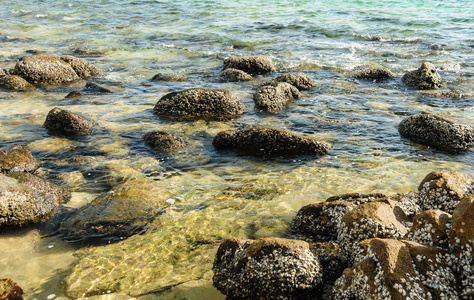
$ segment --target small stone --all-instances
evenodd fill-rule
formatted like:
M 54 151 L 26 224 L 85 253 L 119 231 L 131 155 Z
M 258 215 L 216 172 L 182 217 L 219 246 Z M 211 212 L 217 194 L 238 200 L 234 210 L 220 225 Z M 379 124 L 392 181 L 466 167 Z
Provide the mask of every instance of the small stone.
M 300 98 L 301 94 L 297 88 L 290 84 L 285 82 L 276 82 L 270 85 L 265 85 L 259 88 L 255 93 L 253 97 L 255 104 L 255 109 L 260 111 L 269 112 L 278 112 L 283 110 L 287 105 L 291 101 L 296 98 Z
M 276 71 L 272 61 L 268 56 L 260 55 L 259 56 L 239 57 L 229 57 L 224 60 L 223 65 L 224 70 L 229 68 L 238 69 L 252 75 L 259 74 L 264 74 Z
M 25 171 L 27 172 L 31 172 L 38 168 L 39 164 L 38 159 L 34 158 L 30 151 L 24 147 L 20 145 L 16 145 L 14 146 L 0 151 L 0 172 L 5 173 L 21 172 Z
M 145 142 L 151 147 L 157 150 L 167 153 L 172 153 L 184 148 L 190 145 L 190 143 L 184 139 L 181 138 L 169 133 L 161 131 L 153 131 L 145 134 L 144 137 Z
M 187 76 L 186 75 L 174 74 L 166 74 L 158 73 L 151 78 L 151 81 L 156 81 L 175 82 L 182 82 L 187 80 Z
M 370 62 L 360 66 L 356 67 L 345 75 L 346 77 L 353 78 L 361 79 L 380 80 L 391 78 L 395 76 L 391 71 L 384 67 L 380 65 L 375 63 Z
M 52 133 L 73 134 L 81 134 L 86 133 L 97 124 L 95 122 L 75 114 L 69 111 L 58 108 L 53 108 L 48 114 L 45 121 L 44 126 L 48 131 Z
M 229 81 L 247 81 L 252 80 L 253 77 L 247 73 L 241 70 L 232 68 L 228 68 L 223 71 L 220 76 L 228 80 Z
M 428 62 L 424 62 L 420 68 L 416 70 L 406 73 L 402 78 L 402 82 L 409 86 L 416 88 L 425 90 L 430 89 L 440 89 L 443 85 L 442 80 L 433 64 Z

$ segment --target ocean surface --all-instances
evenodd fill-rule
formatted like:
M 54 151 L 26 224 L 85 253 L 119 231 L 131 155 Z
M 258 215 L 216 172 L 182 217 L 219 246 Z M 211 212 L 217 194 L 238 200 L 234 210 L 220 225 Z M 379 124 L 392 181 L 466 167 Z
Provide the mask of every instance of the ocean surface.
M 70 299 L 104 294 L 89 299 L 224 299 L 212 286 L 212 263 L 217 247 L 226 238 L 294 237 L 288 225 L 300 207 L 322 201 L 331 196 L 349 192 L 394 194 L 412 192 L 429 172 L 439 169 L 456 170 L 474 176 L 474 150 L 451 154 L 420 145 L 400 137 L 396 127 L 404 117 L 426 111 L 474 126 L 474 1 L 390 0 L 260 1 L 236 0 L 211 1 L 93 0 L 76 1 L 56 0 L 14 1 L 0 0 L 0 68 L 12 69 L 20 57 L 34 52 L 53 56 L 74 55 L 93 63 L 108 73 L 98 82 L 112 88 L 114 93 L 99 93 L 84 88 L 86 81 L 58 87 L 43 87 L 27 92 L 0 91 L 0 148 L 18 144 L 26 146 L 42 163 L 39 173 L 68 189 L 72 196 L 66 207 L 79 210 L 100 194 L 123 182 L 144 176 L 172 194 L 170 206 L 150 231 L 110 245 L 77 247 L 53 235 L 44 236 L 36 227 L 5 231 L 0 234 L 0 278 L 11 278 L 25 290 L 25 299 Z M 254 158 L 230 151 L 216 151 L 211 140 L 218 132 L 248 124 L 270 126 L 333 143 L 333 149 L 324 157 L 273 158 Z M 242 99 L 248 111 L 238 119 L 219 121 L 180 121 L 160 118 L 152 113 L 155 103 L 166 93 L 195 87 L 227 89 Z M 303 72 L 315 80 L 317 86 L 292 103 L 282 113 L 268 114 L 255 111 L 252 96 L 259 84 L 279 74 Z M 69 138 L 49 135 L 42 126 L 48 112 L 56 106 L 97 120 L 101 129 L 88 137 Z M 223 60 L 230 56 L 261 55 L 270 55 L 278 71 L 247 82 L 230 83 L 220 79 Z M 429 97 L 405 86 L 400 79 L 403 74 L 419 67 L 425 61 L 432 62 L 446 83 L 446 88 L 471 95 L 457 99 Z M 164 130 L 191 140 L 195 146 L 191 150 L 173 155 L 164 155 L 148 149 L 141 136 L 151 130 Z M 345 78 L 343 73 L 367 62 L 377 63 L 390 69 L 398 77 L 380 82 Z M 150 80 L 156 73 L 186 75 L 188 80 L 181 82 L 158 82 Z M 84 94 L 80 99 L 64 99 L 73 90 Z

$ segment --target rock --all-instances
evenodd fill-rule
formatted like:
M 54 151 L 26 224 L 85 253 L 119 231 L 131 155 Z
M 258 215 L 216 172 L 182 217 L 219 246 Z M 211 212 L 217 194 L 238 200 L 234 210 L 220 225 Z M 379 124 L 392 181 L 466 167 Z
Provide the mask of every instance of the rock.
M 418 94 L 422 96 L 432 97 L 441 98 L 463 98 L 471 96 L 458 90 L 437 91 L 427 90 L 422 90 L 424 91 L 419 91 Z
M 5 69 L 0 68 L 0 77 L 6 76 L 8 74 L 3 70 Z
M 184 139 L 181 138 L 169 133 L 161 131 L 153 131 L 145 134 L 144 136 L 144 140 L 148 146 L 165 153 L 172 153 L 184 148 L 190 145 L 190 143 Z
M 234 118 L 239 116 L 244 113 L 245 107 L 240 99 L 227 91 L 219 90 L 193 89 L 189 89 L 183 91 L 170 93 L 162 97 L 156 104 L 154 108 L 154 113 L 161 116 L 170 117 L 197 118 Z
M 460 172 L 444 170 L 437 171 L 434 171 L 430 173 L 423 179 L 418 188 L 418 201 L 422 210 L 439 209 L 448 213 L 453 214 L 454 211 L 459 202 L 465 195 L 474 194 L 474 182 L 470 176 Z
M 247 73 L 252 75 L 259 74 L 264 74 L 269 73 L 277 71 L 276 70 L 270 57 L 262 55 L 257 56 L 241 57 L 230 57 L 225 59 L 223 63 L 223 69 L 225 70 L 230 68 L 237 69 L 241 70 Z
M 18 226 L 36 222 L 51 213 L 57 207 L 67 199 L 65 191 L 52 183 L 34 175 L 23 172 L 18 172 L 5 175 L 0 173 L 0 226 Z
M 266 112 L 278 112 L 284 109 L 289 102 L 296 98 L 300 98 L 301 94 L 297 88 L 292 85 L 288 83 L 282 82 L 278 82 L 272 85 L 265 85 L 259 88 L 255 93 L 253 97 L 255 104 L 255 109 Z
M 111 191 L 104 193 L 85 206 L 81 208 L 64 220 L 59 230 L 60 235 L 66 240 L 72 242 L 81 244 L 91 242 L 101 244 L 109 242 L 116 242 L 129 237 L 133 235 L 144 231 L 146 225 L 153 221 L 156 217 L 163 213 L 165 208 L 170 205 L 165 201 L 169 197 L 169 193 L 160 188 L 156 187 L 153 180 L 141 179 L 132 179 L 118 186 L 114 187 Z
M 152 77 L 151 81 L 157 81 L 176 82 L 180 82 L 188 80 L 186 75 L 172 74 L 166 74 L 158 73 Z
M 384 67 L 380 65 L 375 63 L 370 62 L 363 65 L 356 67 L 349 72 L 345 74 L 346 77 L 353 78 L 361 79 L 380 80 L 391 78 L 395 76 L 391 71 Z
M 23 290 L 18 285 L 18 284 L 10 279 L 0 279 L 0 299 L 9 300 L 23 300 Z
M 285 82 L 290 84 L 297 88 L 299 90 L 308 90 L 316 86 L 315 82 L 307 75 L 303 73 L 298 73 L 294 74 L 286 74 L 280 75 L 275 78 L 268 83 L 273 84 L 279 82 Z
M 70 65 L 59 58 L 48 56 L 30 55 L 21 57 L 15 66 L 13 73 L 24 78 L 24 79 L 33 84 L 39 83 L 46 84 L 60 84 L 75 81 L 80 79 L 74 70 Z
M 250 155 L 272 157 L 284 156 L 313 155 L 324 155 L 330 150 L 331 144 L 323 141 L 319 141 L 315 139 L 299 136 L 287 131 L 264 127 L 256 126 L 248 126 L 238 129 L 219 132 L 214 138 L 212 142 L 214 146 L 219 149 L 233 149 L 238 150 Z
M 406 117 L 399 123 L 398 130 L 400 134 L 404 137 L 421 144 L 433 147 L 437 149 L 455 153 L 461 151 L 466 150 L 474 144 L 474 129 L 472 126 L 456 123 L 454 121 L 432 114 L 423 112 L 423 113 Z
M 433 64 L 428 62 L 424 62 L 419 69 L 412 71 L 406 73 L 402 78 L 402 82 L 409 86 L 419 89 L 424 89 L 422 90 L 431 89 L 437 89 L 443 86 L 442 80 Z
M 34 86 L 27 81 L 21 77 L 16 75 L 8 75 L 4 76 L 0 76 L 0 88 L 6 89 L 9 90 L 30 90 L 35 88 Z
M 82 59 L 70 55 L 67 55 L 60 57 L 60 59 L 69 64 L 74 70 L 78 76 L 84 79 L 89 77 L 96 76 L 105 75 L 105 72 L 100 69 L 91 63 L 88 62 Z
M 232 238 L 225 241 L 221 244 L 217 252 L 213 268 L 214 274 L 213 285 L 230 299 L 304 299 L 309 296 L 322 279 L 320 266 L 316 256 L 310 251 L 309 244 L 303 241 L 274 238 L 264 238 L 257 240 L 245 240 Z
M 34 158 L 30 151 L 22 146 L 18 145 L 14 145 L 14 146 L 4 150 L 0 151 L 0 172 L 4 173 L 23 172 L 32 172 L 38 168 L 39 164 L 38 159 Z
M 56 107 L 49 112 L 46 118 L 45 122 L 43 126 L 51 133 L 72 134 L 81 134 L 86 133 L 93 127 L 97 124 L 93 121 L 84 118 L 69 111 L 61 109 Z
M 65 96 L 64 100 L 65 99 L 76 99 L 81 97 L 83 95 L 79 92 L 77 91 L 73 91 L 69 93 Z
M 451 215 L 439 209 L 427 210 L 416 215 L 412 220 L 413 224 L 405 236 L 405 239 L 427 245 L 447 248 L 448 240 L 448 232 L 451 220 Z
M 110 89 L 104 86 L 94 82 L 90 81 L 88 81 L 85 86 L 85 88 L 98 92 L 103 93 L 112 93 L 114 92 Z
M 252 80 L 253 77 L 247 73 L 241 70 L 232 68 L 228 68 L 223 71 L 220 76 L 228 80 L 229 81 L 247 81 Z

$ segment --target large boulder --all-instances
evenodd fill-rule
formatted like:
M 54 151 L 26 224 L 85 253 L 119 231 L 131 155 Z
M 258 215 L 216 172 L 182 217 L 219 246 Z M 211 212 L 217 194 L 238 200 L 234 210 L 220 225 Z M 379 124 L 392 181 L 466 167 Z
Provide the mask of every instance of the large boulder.
M 303 73 L 296 73 L 292 74 L 283 74 L 278 76 L 268 83 L 272 84 L 280 82 L 285 82 L 290 84 L 297 88 L 299 90 L 308 90 L 316 86 L 316 85 L 312 78 L 311 78 L 307 75 Z
M 145 134 L 143 138 L 144 138 L 145 143 L 154 149 L 166 153 L 172 153 L 184 148 L 190 145 L 188 141 L 184 139 L 167 132 L 161 131 L 153 131 Z
M 86 78 L 94 76 L 105 75 L 105 72 L 100 69 L 96 66 L 91 63 L 79 58 L 70 55 L 67 55 L 60 57 L 60 59 L 69 64 L 80 78 Z
M 460 124 L 448 119 L 429 113 L 423 113 L 410 116 L 405 118 L 399 123 L 398 130 L 401 135 L 402 136 L 418 143 L 450 152 L 457 152 L 466 150 L 474 144 L 474 127 L 468 125 Z
M 306 155 L 325 155 L 330 149 L 332 144 L 314 139 L 300 136 L 287 131 L 264 127 L 256 126 L 247 126 L 234 130 L 230 130 L 219 132 L 214 138 L 212 142 L 215 147 L 219 149 L 232 149 L 240 151 L 250 155 L 270 157 Z
M 0 151 L 0 172 L 4 173 L 21 172 L 25 171 L 30 172 L 34 171 L 39 165 L 38 159 L 34 158 L 30 151 L 24 147 L 20 145 L 16 145 Z
M 380 65 L 375 63 L 370 62 L 363 65 L 356 67 L 349 72 L 345 74 L 346 77 L 353 78 L 361 79 L 380 80 L 391 78 L 395 76 L 391 71 L 384 67 Z
M 70 134 L 81 134 L 86 133 L 93 127 L 98 123 L 91 120 L 85 118 L 69 111 L 61 109 L 56 107 L 51 110 L 48 114 L 45 121 L 43 126 L 51 133 Z
M 241 70 L 247 73 L 252 75 L 257 74 L 264 74 L 277 71 L 276 70 L 270 57 L 262 55 L 257 56 L 241 57 L 230 57 L 225 59 L 223 63 L 223 69 L 225 70 L 231 68 Z
M 241 70 L 232 68 L 227 68 L 229 69 L 226 69 L 219 75 L 224 78 L 228 81 L 247 81 L 252 80 L 253 77 L 249 74 Z
M 276 82 L 273 84 L 265 85 L 259 88 L 255 93 L 253 97 L 255 104 L 255 109 L 266 112 L 278 112 L 283 110 L 287 105 L 291 101 L 296 98 L 300 98 L 301 94 L 297 88 L 290 84 L 285 82 Z
M 431 89 L 435 89 L 442 88 L 443 84 L 442 80 L 433 64 L 428 62 L 424 62 L 419 69 L 412 71 L 408 72 L 402 77 L 402 81 L 407 85 L 415 88 L 424 90 Z
M 16 75 L 20 76 L 32 84 L 40 83 L 51 84 L 61 84 L 79 80 L 80 78 L 74 70 L 71 65 L 57 57 L 33 55 L 21 57 L 15 66 L 13 73 Z
M 230 118 L 237 117 L 244 113 L 245 107 L 240 99 L 227 91 L 221 90 L 198 89 L 190 89 L 178 92 L 172 92 L 162 97 L 156 104 L 154 108 L 154 113 L 161 116 L 170 117 L 195 118 Z
M 27 81 L 21 77 L 16 75 L 8 75 L 4 76 L 0 76 L 0 87 L 1 88 L 9 90 L 15 90 L 20 91 L 31 90 L 35 88 L 34 86 Z
M 257 240 L 246 240 L 231 238 L 221 244 L 217 252 L 213 268 L 214 274 L 213 285 L 230 299 L 306 299 L 322 280 L 320 264 L 316 256 L 310 251 L 309 244 L 303 241 L 274 238 L 264 238 Z
M 61 204 L 67 200 L 65 191 L 61 188 L 46 180 L 32 174 L 23 172 L 17 172 L 6 175 L 0 173 L 0 226 L 15 226 L 28 224 L 40 221 L 41 219 L 49 214 Z

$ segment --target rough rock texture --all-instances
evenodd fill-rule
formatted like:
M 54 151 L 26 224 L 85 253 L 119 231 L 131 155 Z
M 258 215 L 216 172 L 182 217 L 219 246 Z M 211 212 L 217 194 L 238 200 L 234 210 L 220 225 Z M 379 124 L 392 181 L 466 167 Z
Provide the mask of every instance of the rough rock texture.
M 79 134 L 86 133 L 93 127 L 97 124 L 93 121 L 84 118 L 69 111 L 58 108 L 53 108 L 48 114 L 45 121 L 44 126 L 48 131 L 52 133 L 73 134 Z
M 69 55 L 64 56 L 60 57 L 60 59 L 69 64 L 74 70 L 79 77 L 84 78 L 95 76 L 105 75 L 105 72 L 100 69 L 91 63 L 79 58 Z
M 154 108 L 154 113 L 158 115 L 169 117 L 200 118 L 226 118 L 237 117 L 244 113 L 245 108 L 241 100 L 227 91 L 219 90 L 193 89 L 189 89 L 183 91 L 170 93 L 162 97 L 156 104 Z
M 0 173 L 0 226 L 22 225 L 36 222 L 53 211 L 57 207 L 66 200 L 65 191 L 52 183 L 34 175 L 23 172 L 19 172 L 6 175 Z
M 290 84 L 285 82 L 277 82 L 273 84 L 261 86 L 255 93 L 253 97 L 255 104 L 255 109 L 266 112 L 278 112 L 284 109 L 290 101 L 301 96 L 301 94 L 297 88 Z
M 172 153 L 184 148 L 190 145 L 190 143 L 184 139 L 169 133 L 161 131 L 154 131 L 144 134 L 144 140 L 146 144 L 153 148 L 162 152 L 168 153 Z
M 228 80 L 229 81 L 247 81 L 252 80 L 253 77 L 249 74 L 241 70 L 232 68 L 228 68 L 221 73 L 220 76 Z
M 39 164 L 38 159 L 34 158 L 30 151 L 24 147 L 20 145 L 16 145 L 0 151 L 0 172 L 4 173 L 21 172 L 25 171 L 27 172 L 31 172 L 38 168 Z
M 233 149 L 238 150 L 250 155 L 270 157 L 285 156 L 310 155 L 324 155 L 330 150 L 331 146 L 329 143 L 297 135 L 287 131 L 264 127 L 254 126 L 247 126 L 239 129 L 219 132 L 214 138 L 212 144 L 219 149 Z
M 18 284 L 10 279 L 0 279 L 0 299 L 5 300 L 23 300 L 23 290 L 18 285 Z
M 418 202 L 422 210 L 439 209 L 448 213 L 453 214 L 454 211 L 459 202 L 465 195 L 474 194 L 474 182 L 470 176 L 464 173 L 453 171 L 441 170 L 431 172 L 423 179 L 418 188 Z
M 375 63 L 369 62 L 369 63 L 356 67 L 345 75 L 346 77 L 353 78 L 361 79 L 380 80 L 391 78 L 395 76 L 391 71 L 384 67 L 380 65 Z
M 462 98 L 468 97 L 472 96 L 470 95 L 458 90 L 445 90 L 441 91 L 423 90 L 424 91 L 419 91 L 418 94 L 422 96 L 432 97 L 443 98 Z
M 474 144 L 474 127 L 467 125 L 455 123 L 454 121 L 429 113 L 422 113 L 404 118 L 399 124 L 398 129 L 399 133 L 404 137 L 424 145 L 431 146 L 437 149 L 444 150 L 450 152 L 457 152 L 466 150 Z
M 231 68 L 241 70 L 247 73 L 252 75 L 257 74 L 264 74 L 276 71 L 272 61 L 268 56 L 260 55 L 259 56 L 239 57 L 229 57 L 224 60 L 223 65 L 224 70 Z
M 297 88 L 299 90 L 308 90 L 316 86 L 315 82 L 307 75 L 303 73 L 298 73 L 294 74 L 283 74 L 278 76 L 269 82 L 269 84 L 273 84 L 279 82 L 285 82 L 290 84 Z
M 274 238 L 265 238 L 257 240 L 244 240 L 232 238 L 225 241 L 219 247 L 213 267 L 214 275 L 213 282 L 214 286 L 231 299 L 240 299 L 244 298 L 257 299 L 303 299 L 309 296 L 310 292 L 322 281 L 320 264 L 314 254 L 310 251 L 309 244 L 303 241 Z
M 60 84 L 75 81 L 80 79 L 70 64 L 67 63 L 59 58 L 55 57 L 34 55 L 21 57 L 17 63 L 13 71 L 14 74 L 20 76 L 32 84 L 40 83 L 51 84 Z
M 433 64 L 428 62 L 424 62 L 420 68 L 416 70 L 408 72 L 402 77 L 402 81 L 407 85 L 415 88 L 424 90 L 429 89 L 437 89 L 443 86 L 442 80 Z
M 147 224 L 159 215 L 163 213 L 165 208 L 170 205 L 165 200 L 170 196 L 168 192 L 154 186 L 154 181 L 143 179 L 133 179 L 112 189 L 112 190 L 101 195 L 85 206 L 81 208 L 66 219 L 61 225 L 60 232 L 63 238 L 69 241 L 78 243 L 91 242 L 98 243 L 115 242 L 128 237 L 134 234 L 142 232 Z
M 86 82 L 85 88 L 90 90 L 93 91 L 101 93 L 113 93 L 113 91 L 109 88 L 95 82 L 89 81 Z
M 8 75 L 4 76 L 0 76 L 0 88 L 1 88 L 9 90 L 21 90 L 19 91 L 35 89 L 35 87 L 27 81 L 21 77 L 16 75 Z
M 427 210 L 415 215 L 412 221 L 413 224 L 405 236 L 405 239 L 427 245 L 442 247 L 447 249 L 448 239 L 448 234 L 451 224 L 451 215 L 439 209 Z
M 175 82 L 180 82 L 188 80 L 186 75 L 174 74 L 166 74 L 158 73 L 151 78 L 151 81 L 156 81 Z

